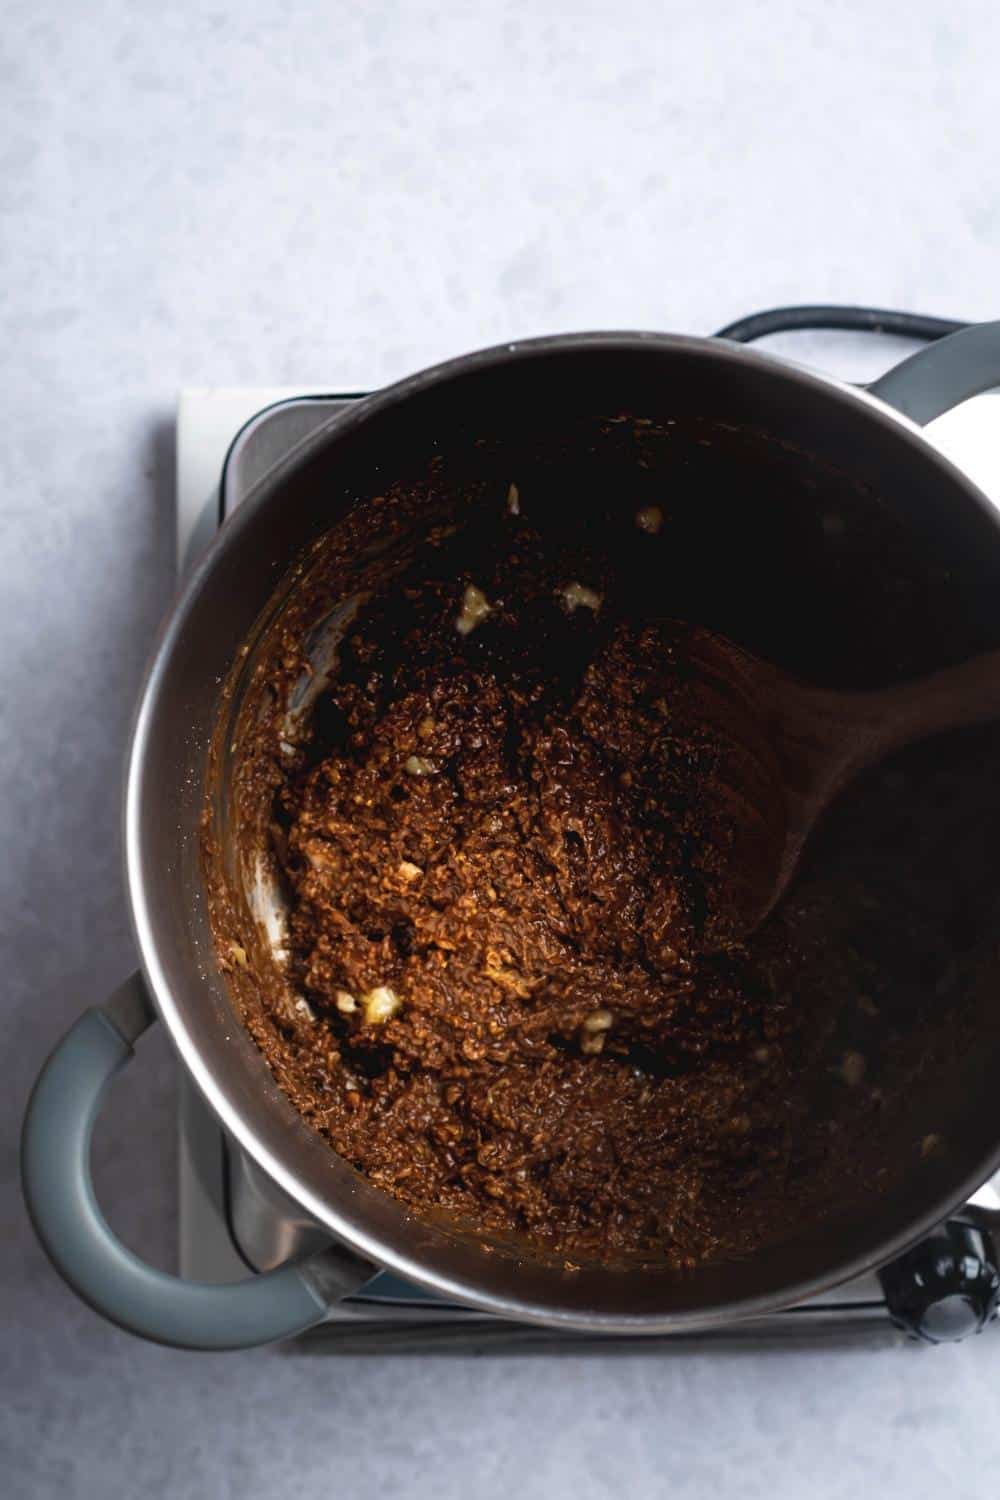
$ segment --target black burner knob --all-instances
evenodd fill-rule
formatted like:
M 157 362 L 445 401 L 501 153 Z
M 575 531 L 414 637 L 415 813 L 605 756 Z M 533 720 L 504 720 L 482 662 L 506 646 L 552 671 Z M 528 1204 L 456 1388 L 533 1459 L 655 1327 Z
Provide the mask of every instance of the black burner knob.
M 916 1247 L 882 1269 L 880 1277 L 892 1321 L 911 1336 L 932 1343 L 957 1341 L 979 1332 L 996 1315 L 1000 1306 L 1000 1272 L 996 1248 L 989 1233 L 968 1222 L 948 1221 Z

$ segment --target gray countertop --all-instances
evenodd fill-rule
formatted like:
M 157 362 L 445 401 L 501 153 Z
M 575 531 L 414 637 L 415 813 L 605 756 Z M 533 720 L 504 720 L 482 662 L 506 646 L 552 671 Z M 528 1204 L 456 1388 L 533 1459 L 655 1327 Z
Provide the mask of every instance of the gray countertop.
M 172 408 L 181 385 L 375 383 L 476 345 L 557 329 L 623 325 L 705 332 L 748 310 L 791 301 L 866 301 L 972 318 L 997 316 L 1000 215 L 996 168 L 997 8 L 976 0 L 684 5 L 653 0 L 472 5 L 454 0 L 183 4 L 1 0 L 0 14 L 0 360 L 6 414 L 0 444 L 0 682 L 4 857 L 0 869 L 8 1069 L 0 1098 L 3 1161 L 0 1451 L 6 1497 L 419 1495 L 769 1496 L 980 1495 L 1000 1462 L 1000 1338 L 932 1351 L 329 1361 L 281 1352 L 202 1357 L 145 1346 L 101 1323 L 64 1289 L 33 1243 L 15 1184 L 16 1131 L 32 1076 L 58 1031 L 132 965 L 119 864 L 119 776 L 127 726 L 143 660 L 172 585 Z M 135 1247 L 169 1265 L 173 1243 L 172 1067 L 161 1039 L 118 1087 L 98 1133 L 99 1182 L 110 1216 Z M 848 343 L 814 339 L 804 352 L 860 373 L 869 354 Z

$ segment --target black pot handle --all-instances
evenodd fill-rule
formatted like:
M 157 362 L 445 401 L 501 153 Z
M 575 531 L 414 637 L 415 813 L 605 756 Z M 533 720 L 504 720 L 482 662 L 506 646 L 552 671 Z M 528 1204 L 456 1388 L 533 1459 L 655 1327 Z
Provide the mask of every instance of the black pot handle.
M 60 1041 L 42 1069 L 29 1102 L 22 1133 L 22 1177 L 25 1200 L 38 1237 L 58 1271 L 83 1300 L 118 1326 L 158 1343 L 184 1348 L 219 1350 L 252 1347 L 290 1337 L 323 1320 L 330 1301 L 354 1291 L 374 1274 L 375 1267 L 349 1252 L 331 1249 L 299 1265 L 289 1264 L 226 1286 L 191 1282 L 146 1265 L 118 1240 L 102 1215 L 94 1194 L 89 1161 L 93 1127 L 107 1084 L 133 1054 L 133 1043 L 156 1019 L 141 976 L 136 973 L 102 1006 L 87 1010 Z
M 868 386 L 868 391 L 921 426 L 968 398 L 1000 384 L 1000 321 L 971 325 L 918 351 Z

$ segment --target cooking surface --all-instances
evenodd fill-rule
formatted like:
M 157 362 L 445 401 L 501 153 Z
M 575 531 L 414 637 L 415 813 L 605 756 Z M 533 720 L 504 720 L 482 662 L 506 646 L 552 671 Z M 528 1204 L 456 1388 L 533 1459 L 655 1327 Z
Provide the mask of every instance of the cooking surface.
M 842 1500 L 870 1489 L 889 1500 L 939 1492 L 974 1500 L 1000 1465 L 997 1341 L 986 1337 L 951 1349 L 657 1354 L 567 1359 L 355 1358 L 330 1366 L 305 1354 L 187 1355 L 143 1345 L 101 1323 L 57 1280 L 25 1224 L 14 1177 L 15 1134 L 29 1084 L 49 1044 L 84 1004 L 107 993 L 133 962 L 120 885 L 119 782 L 123 745 L 144 658 L 173 585 L 173 406 L 179 385 L 365 388 L 466 348 L 558 327 L 634 326 L 706 331 L 754 308 L 812 298 L 876 302 L 974 318 L 996 315 L 998 230 L 989 167 L 995 141 L 997 15 L 977 0 L 815 10 L 728 5 L 677 15 L 668 31 L 659 5 L 486 14 L 465 6 L 275 7 L 78 7 L 8 4 L 0 107 L 4 118 L 4 367 L 3 702 L 21 705 L 16 734 L 5 735 L 5 992 L 13 1059 L 1 1104 L 5 1149 L 1 1448 L 10 1500 L 266 1498 L 282 1494 L 559 1497 L 660 1496 Z M 151 1037 L 115 1090 L 98 1131 L 99 1187 L 110 1217 L 139 1250 L 170 1265 L 176 1236 L 174 1073 L 162 1037 Z M 789 352 L 862 379 L 894 357 L 888 346 L 820 337 L 782 343 Z

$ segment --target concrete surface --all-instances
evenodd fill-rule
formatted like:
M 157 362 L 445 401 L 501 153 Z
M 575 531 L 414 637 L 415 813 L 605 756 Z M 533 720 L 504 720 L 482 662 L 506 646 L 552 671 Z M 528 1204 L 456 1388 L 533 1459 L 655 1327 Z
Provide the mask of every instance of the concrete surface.
M 6 1500 L 49 1497 L 468 1496 L 811 1496 L 983 1494 L 1000 1464 L 1000 1338 L 933 1352 L 506 1360 L 325 1361 L 275 1353 L 203 1358 L 144 1346 L 102 1324 L 64 1289 L 33 1244 L 15 1184 L 15 1134 L 30 1082 L 48 1046 L 81 1006 L 113 985 L 132 963 L 119 870 L 119 769 L 142 662 L 171 587 L 171 410 L 181 384 L 374 383 L 471 346 L 544 331 L 597 326 L 663 327 L 705 332 L 750 309 L 797 300 L 867 301 L 978 318 L 1000 311 L 996 96 L 999 13 L 984 0 L 794 3 L 534 0 L 534 4 L 229 0 L 201 4 L 0 2 L 0 506 L 0 739 L 4 1032 L 0 1456 Z M 172 1230 L 171 1067 L 161 1040 L 119 1088 L 99 1134 L 100 1180 L 111 1217 L 137 1247 L 169 1264 Z M 823 339 L 807 347 L 851 373 L 878 356 Z

